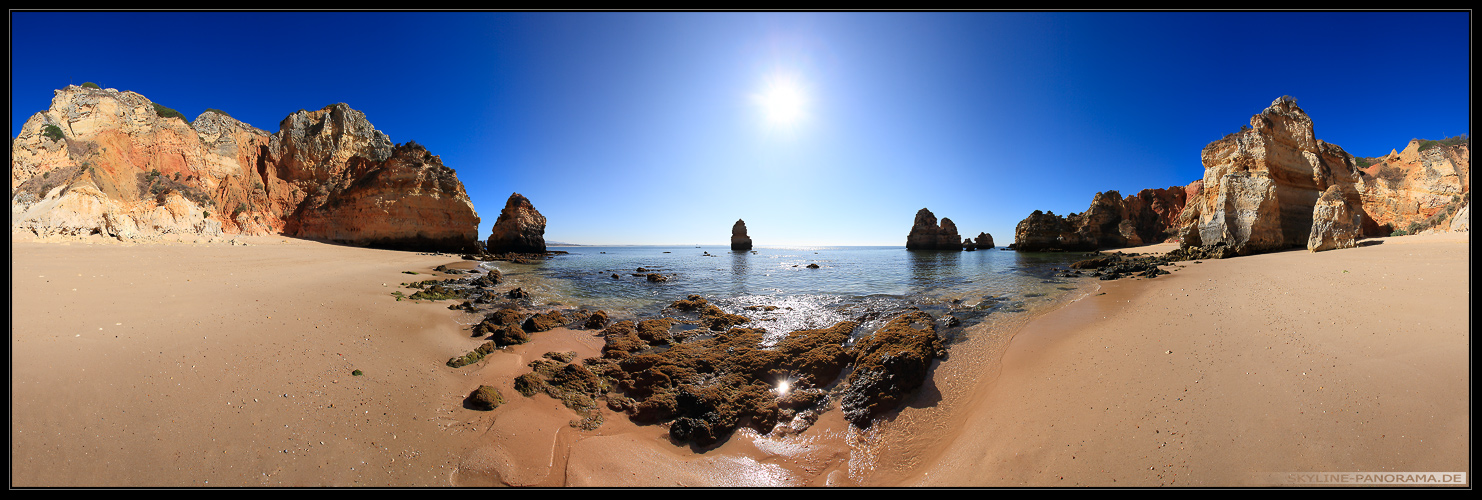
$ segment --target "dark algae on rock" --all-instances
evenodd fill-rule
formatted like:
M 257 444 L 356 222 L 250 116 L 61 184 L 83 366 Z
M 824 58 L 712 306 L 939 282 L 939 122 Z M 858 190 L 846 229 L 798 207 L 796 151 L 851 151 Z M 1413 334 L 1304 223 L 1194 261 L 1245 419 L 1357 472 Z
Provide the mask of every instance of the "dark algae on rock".
M 524 395 L 548 394 L 583 416 L 572 425 L 590 429 L 600 424 L 599 401 L 642 425 L 667 425 L 672 441 L 704 448 L 728 439 L 736 430 L 747 426 L 762 434 L 802 432 L 842 397 L 846 416 L 857 426 L 868 427 L 874 418 L 899 407 L 928 376 L 932 361 L 943 354 L 944 344 L 936 334 L 936 320 L 920 310 L 910 310 L 850 346 L 859 322 L 844 320 L 825 328 L 797 330 L 769 344 L 766 328 L 738 327 L 748 321 L 744 316 L 730 314 L 695 294 L 666 307 L 682 316 L 611 322 L 599 333 L 605 341 L 601 356 L 572 363 L 574 353 L 550 353 L 530 363 L 531 371 L 515 379 L 514 387 Z M 673 333 L 675 325 L 696 324 L 700 327 Z M 844 384 L 839 379 L 853 363 L 853 373 Z

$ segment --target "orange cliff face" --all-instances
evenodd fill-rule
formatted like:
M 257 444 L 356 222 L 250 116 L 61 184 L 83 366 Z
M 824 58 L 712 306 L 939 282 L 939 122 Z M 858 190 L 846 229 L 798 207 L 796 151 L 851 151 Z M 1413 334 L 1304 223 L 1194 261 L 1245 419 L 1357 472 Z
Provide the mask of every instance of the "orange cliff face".
M 160 117 L 155 104 L 138 93 L 70 86 L 56 92 L 50 108 L 31 117 L 12 143 L 12 230 L 43 236 L 85 236 L 93 233 L 126 240 L 176 235 L 214 237 L 226 234 L 281 234 L 373 246 L 461 250 L 476 246 L 478 218 L 453 171 L 415 144 L 395 153 L 385 135 L 375 131 L 361 114 L 340 103 L 320 111 L 294 113 L 283 125 L 322 123 L 327 117 L 340 116 L 338 127 L 322 127 L 320 135 L 337 133 L 370 140 L 342 140 L 318 162 L 282 164 L 296 152 L 327 152 L 291 127 L 272 135 L 218 112 L 206 111 L 189 124 L 178 117 Z
M 1392 230 L 1404 230 L 1441 225 L 1443 229 L 1449 230 L 1460 209 L 1466 206 L 1469 193 L 1469 143 L 1426 145 L 1427 141 L 1414 139 L 1401 151 L 1394 151 L 1362 169 L 1363 187 L 1361 192 L 1364 208 L 1375 223 L 1365 229 L 1366 236 L 1388 236 Z

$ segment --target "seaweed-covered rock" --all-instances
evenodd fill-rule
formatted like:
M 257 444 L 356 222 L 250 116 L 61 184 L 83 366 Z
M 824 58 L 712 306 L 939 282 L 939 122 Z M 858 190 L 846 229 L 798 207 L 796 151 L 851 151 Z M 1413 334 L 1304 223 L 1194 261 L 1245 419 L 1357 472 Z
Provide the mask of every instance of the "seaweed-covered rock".
M 669 331 L 675 321 L 666 317 L 660 319 L 651 319 L 638 322 L 636 326 L 636 333 L 638 337 L 649 344 L 668 344 L 672 339 Z
M 921 386 L 927 378 L 932 361 L 943 353 L 943 346 L 936 332 L 933 319 L 924 312 L 914 311 L 898 316 L 868 337 L 860 339 L 855 346 L 855 367 L 848 380 L 848 386 L 841 401 L 846 418 L 859 427 L 868 428 L 875 416 L 894 409 L 904 402 L 910 392 Z
M 525 321 L 523 325 L 523 329 L 528 332 L 533 333 L 547 331 L 560 327 L 566 324 L 569 320 L 559 311 L 551 311 L 533 316 Z
M 668 278 L 660 274 L 654 273 L 650 273 L 646 275 L 647 281 L 652 282 L 664 282 L 668 281 Z
M 605 328 L 609 320 L 608 314 L 602 310 L 598 310 L 587 317 L 583 324 L 583 328 L 591 330 L 599 330 Z
M 478 362 L 486 355 L 498 349 L 498 345 L 493 341 L 487 341 L 474 350 L 460 357 L 450 358 L 446 364 L 450 367 L 454 368 L 458 368 Z
M 500 346 L 514 345 L 526 343 L 530 340 L 529 332 L 519 325 L 497 325 L 488 329 L 489 333 L 489 339 L 493 341 Z
M 700 315 L 701 324 L 712 331 L 716 331 L 725 330 L 741 324 L 749 322 L 749 319 L 743 316 L 734 314 L 726 313 L 718 307 L 711 304 L 707 304 L 701 308 Z
M 510 299 L 520 299 L 528 297 L 528 294 L 521 288 L 518 287 L 511 290 L 506 293 L 506 297 Z
M 689 295 L 686 299 L 682 299 L 674 302 L 669 306 L 672 308 L 684 311 L 697 311 L 704 306 L 708 304 L 708 301 L 699 295 Z
M 603 348 L 603 358 L 622 359 L 649 346 L 638 335 L 633 321 L 625 320 L 608 326 L 603 332 L 606 343 Z
M 490 411 L 502 405 L 504 401 L 502 395 L 497 388 L 486 385 L 482 385 L 469 395 L 465 402 L 470 408 L 485 411 Z
M 856 326 L 854 322 L 842 322 L 829 328 L 797 331 L 769 348 L 762 345 L 764 331 L 759 329 L 733 328 L 706 339 L 675 344 L 662 351 L 641 353 L 631 352 L 615 362 L 617 370 L 606 372 L 631 401 L 619 406 L 636 421 L 643 423 L 670 421 L 671 439 L 706 446 L 724 439 L 740 425 L 749 425 L 761 432 L 770 432 L 780 419 L 779 399 L 801 392 L 791 408 L 808 407 L 824 399 L 819 387 L 831 383 L 851 360 L 850 351 L 843 346 Z M 633 332 L 629 342 L 642 343 Z

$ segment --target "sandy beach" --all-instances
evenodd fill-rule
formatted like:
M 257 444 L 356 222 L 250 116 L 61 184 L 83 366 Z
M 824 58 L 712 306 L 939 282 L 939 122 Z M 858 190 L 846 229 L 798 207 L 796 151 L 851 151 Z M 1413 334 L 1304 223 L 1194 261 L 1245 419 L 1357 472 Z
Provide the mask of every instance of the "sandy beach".
M 457 370 L 443 362 L 478 345 L 466 330 L 476 317 L 447 309 L 448 302 L 396 302 L 397 283 L 439 277 L 431 268 L 445 264 L 470 265 L 453 256 L 352 248 L 289 238 L 238 238 L 250 245 L 12 241 L 11 486 L 1234 486 L 1277 485 L 1288 472 L 1469 472 L 1469 237 L 1459 234 L 1378 239 L 1379 244 L 1322 253 L 1295 251 L 1195 263 L 1160 278 L 1087 283 L 1051 313 L 989 321 L 943 362 L 909 405 L 865 434 L 850 429 L 833 410 L 802 436 L 770 439 L 744 431 L 710 451 L 674 446 L 661 426 L 637 426 L 610 410 L 597 431 L 580 431 L 567 424 L 578 416 L 547 396 L 522 397 L 511 382 L 546 351 L 576 351 L 580 357 L 598 356 L 603 341 L 591 331 L 556 329 Z M 482 383 L 499 387 L 508 403 L 489 413 L 463 408 L 463 398 Z

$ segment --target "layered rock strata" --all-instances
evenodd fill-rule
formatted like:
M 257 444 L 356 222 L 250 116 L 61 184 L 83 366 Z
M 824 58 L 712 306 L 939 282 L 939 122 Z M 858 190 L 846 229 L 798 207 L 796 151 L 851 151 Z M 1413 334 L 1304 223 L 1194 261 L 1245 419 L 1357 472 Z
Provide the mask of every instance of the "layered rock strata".
M 747 235 L 747 229 L 744 220 L 739 219 L 733 226 L 730 245 L 733 251 L 748 251 L 752 249 L 753 245 L 751 238 Z
M 954 223 L 949 218 L 942 218 L 939 226 L 935 215 L 924 207 L 916 214 L 914 222 L 907 239 L 906 248 L 910 250 L 963 250 L 962 240 Z
M 1361 227 L 1365 216 L 1360 197 L 1360 176 L 1352 157 L 1337 146 L 1315 139 L 1311 118 L 1290 99 L 1284 96 L 1250 119 L 1250 127 L 1207 145 L 1201 156 L 1205 169 L 1201 194 L 1190 201 L 1180 218 L 1188 223 L 1180 230 L 1181 247 L 1218 246 L 1227 249 L 1222 253 L 1238 255 L 1306 246 L 1313 251 L 1354 246 L 1348 228 L 1356 216 Z M 1319 198 L 1331 193 L 1319 207 Z
M 1469 198 L 1469 141 L 1428 141 L 1416 139 L 1410 141 L 1404 149 L 1379 158 L 1366 159 L 1369 165 L 1359 170 L 1363 209 L 1373 222 L 1365 228 L 1364 236 L 1387 236 L 1397 230 L 1412 233 L 1439 226 L 1444 230 L 1450 230 L 1450 222 Z
M 396 147 L 359 112 L 339 103 L 317 111 L 299 111 L 283 121 L 279 132 L 271 135 L 212 109 L 190 121 L 134 92 L 71 86 L 55 92 L 50 109 L 32 116 L 12 142 L 12 229 L 41 236 L 98 234 L 127 240 L 174 235 L 215 237 L 224 234 L 280 234 L 360 245 L 456 251 L 476 246 L 478 218 L 454 171 L 414 142 Z
M 486 244 L 488 253 L 545 253 L 546 247 L 543 237 L 547 219 L 539 213 L 528 199 L 518 193 L 513 193 L 495 223 Z

